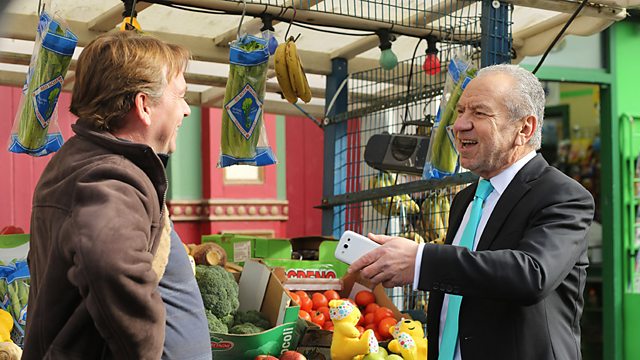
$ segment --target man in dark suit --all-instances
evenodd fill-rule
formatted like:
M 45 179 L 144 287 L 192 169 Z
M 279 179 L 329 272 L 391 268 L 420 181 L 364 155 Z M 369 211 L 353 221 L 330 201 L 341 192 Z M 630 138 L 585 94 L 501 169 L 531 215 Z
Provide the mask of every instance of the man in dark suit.
M 551 166 L 535 151 L 540 148 L 545 98 L 542 86 L 533 74 L 515 65 L 497 65 L 482 69 L 468 85 L 457 104 L 458 118 L 453 128 L 462 166 L 479 176 L 486 193 L 475 192 L 480 183 L 474 183 L 456 195 L 452 204 L 445 245 L 419 244 L 403 238 L 369 234 L 370 238 L 383 245 L 364 255 L 350 266 L 350 271 L 360 271 L 364 277 L 388 287 L 411 284 L 417 289 L 430 291 L 427 316 L 428 358 L 444 360 L 504 359 L 511 360 L 580 359 L 580 319 L 584 303 L 583 294 L 588 263 L 586 235 L 594 214 L 594 199 L 581 185 Z

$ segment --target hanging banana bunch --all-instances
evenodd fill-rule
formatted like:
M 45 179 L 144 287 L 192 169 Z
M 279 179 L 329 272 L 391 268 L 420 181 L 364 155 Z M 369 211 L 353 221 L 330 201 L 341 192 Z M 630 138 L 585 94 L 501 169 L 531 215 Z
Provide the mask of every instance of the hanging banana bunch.
M 425 232 L 430 242 L 443 244 L 445 240 L 449 217 L 450 204 L 448 195 L 442 191 L 436 193 L 432 193 L 427 196 L 422 204 L 421 210 L 423 223 L 425 228 Z
M 396 216 L 400 215 L 403 206 L 405 215 L 412 215 L 420 213 L 420 206 L 407 194 L 403 194 L 390 197 L 380 198 L 371 201 L 373 207 L 376 211 L 385 216 L 389 214 L 390 206 L 391 208 L 391 215 Z M 395 185 L 396 174 L 393 175 L 383 172 L 377 175 L 374 175 L 369 178 L 369 189 L 381 188 Z
M 297 102 L 298 98 L 307 103 L 311 100 L 312 95 L 305 72 L 297 52 L 296 44 L 292 36 L 286 42 L 279 45 L 276 49 L 274 56 L 275 69 L 277 80 L 281 89 L 282 94 L 287 101 L 293 104 Z

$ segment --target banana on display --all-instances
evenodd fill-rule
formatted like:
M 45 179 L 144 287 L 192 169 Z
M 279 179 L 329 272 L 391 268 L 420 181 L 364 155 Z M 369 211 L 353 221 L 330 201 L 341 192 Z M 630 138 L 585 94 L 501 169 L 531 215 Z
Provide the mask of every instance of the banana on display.
M 437 194 L 433 193 L 426 197 L 421 208 L 423 222 L 428 240 L 434 243 L 443 244 L 446 236 L 446 232 L 448 225 L 450 205 L 449 199 L 446 193 L 442 192 L 438 192 Z
M 407 194 L 392 196 L 371 200 L 373 208 L 382 215 L 388 215 L 391 207 L 391 215 L 396 216 L 401 215 L 403 210 L 405 215 L 412 215 L 420 213 L 420 206 Z M 369 178 L 369 189 L 381 188 L 395 185 L 396 174 L 392 175 L 384 172 L 378 175 L 374 175 Z
M 290 37 L 286 42 L 279 45 L 276 49 L 274 56 L 275 71 L 277 80 L 282 92 L 282 94 L 287 101 L 293 104 L 297 102 L 298 98 L 307 103 L 311 100 L 312 95 L 305 72 L 297 52 L 297 48 L 293 37 Z
M 414 241 L 419 244 L 421 243 L 425 243 L 425 241 L 423 237 L 421 235 L 414 231 L 411 231 L 407 232 L 400 234 L 400 236 Z

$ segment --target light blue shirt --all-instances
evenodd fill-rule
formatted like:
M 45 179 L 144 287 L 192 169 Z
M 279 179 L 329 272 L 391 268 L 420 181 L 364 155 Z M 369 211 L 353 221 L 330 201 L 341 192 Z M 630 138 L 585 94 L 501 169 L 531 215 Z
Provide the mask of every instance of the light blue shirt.
M 501 196 L 515 176 L 524 166 L 536 156 L 536 152 L 532 151 L 503 171 L 489 180 L 494 188 L 494 190 L 485 200 L 481 217 L 474 240 L 472 250 L 475 251 L 479 240 L 491 214 Z M 466 210 L 460 225 L 453 240 L 452 244 L 457 246 L 460 242 L 464 229 L 469 220 L 471 209 L 471 202 Z M 416 257 L 414 275 L 414 283 L 413 287 L 416 291 L 419 283 L 419 278 L 424 244 L 420 244 Z M 449 301 L 449 294 L 445 294 L 441 311 L 440 319 L 439 338 L 439 343 L 441 343 L 442 337 Z M 457 342 L 454 360 L 461 360 L 459 341 Z

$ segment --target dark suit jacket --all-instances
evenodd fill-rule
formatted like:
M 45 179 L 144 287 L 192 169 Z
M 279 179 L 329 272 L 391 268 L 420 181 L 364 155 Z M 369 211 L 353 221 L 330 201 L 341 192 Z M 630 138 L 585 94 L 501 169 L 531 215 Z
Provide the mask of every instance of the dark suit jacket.
M 512 360 L 581 359 L 580 346 L 580 319 L 583 307 L 583 293 L 588 263 L 586 234 L 594 215 L 594 203 L 591 194 L 579 184 L 548 164 L 541 155 L 537 155 L 518 172 L 498 201 L 479 240 L 476 252 L 458 246 L 425 244 L 418 289 L 430 290 L 427 327 L 429 346 L 428 359 L 437 359 L 440 318 L 444 292 L 463 295 L 459 323 L 459 335 L 462 359 Z M 449 228 L 445 243 L 451 244 L 466 210 L 474 195 L 477 182 L 458 193 L 451 206 Z

